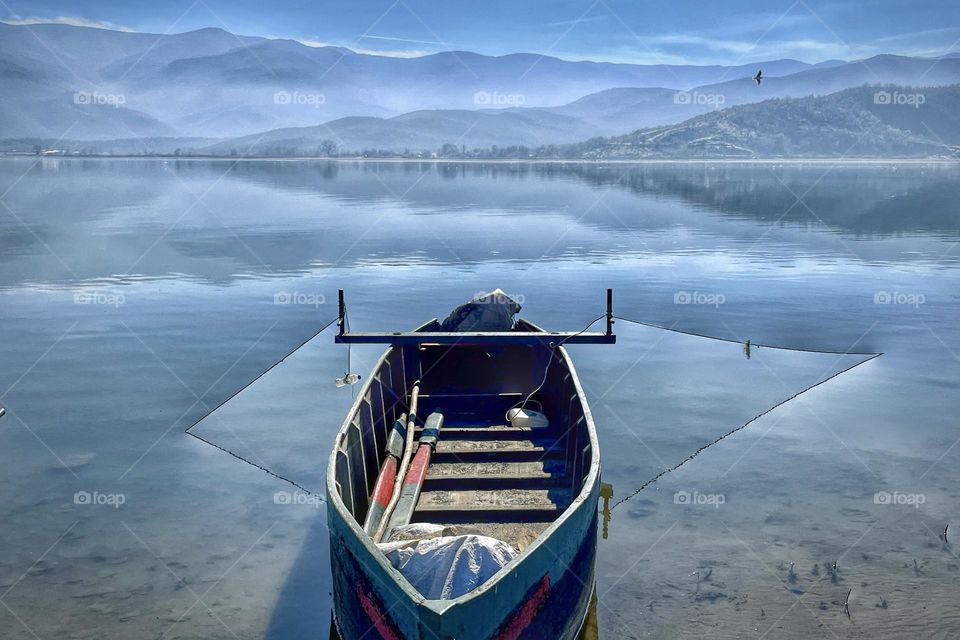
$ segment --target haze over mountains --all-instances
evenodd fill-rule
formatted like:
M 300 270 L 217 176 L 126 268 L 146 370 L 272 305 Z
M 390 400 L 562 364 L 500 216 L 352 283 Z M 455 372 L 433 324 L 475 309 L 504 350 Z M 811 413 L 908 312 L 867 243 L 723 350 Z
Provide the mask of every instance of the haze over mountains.
M 0 76 L 10 88 L 4 94 L 0 117 L 6 137 L 59 137 L 75 121 L 69 135 L 73 139 L 103 139 L 137 136 L 239 136 L 281 127 L 314 125 L 348 116 L 391 117 L 422 109 L 472 109 L 515 106 L 536 107 L 562 105 L 594 92 L 615 87 L 661 87 L 679 89 L 755 74 L 755 65 L 735 67 L 653 66 L 566 61 L 530 54 L 491 57 L 465 52 L 449 52 L 408 59 L 360 54 L 339 47 L 310 47 L 294 41 L 237 36 L 216 28 L 166 36 L 49 24 L 22 26 L 0 24 Z M 774 76 L 809 69 L 811 65 L 791 60 L 764 62 L 767 75 Z M 75 93 L 90 97 L 87 104 L 76 104 Z
M 823 95 L 866 84 L 940 86 L 960 83 L 960 58 L 951 56 L 936 60 L 885 55 L 854 62 L 832 60 L 813 65 L 789 59 L 729 67 L 646 65 L 576 62 L 526 53 L 494 57 L 465 52 L 447 52 L 413 58 L 397 58 L 356 53 L 340 47 L 310 47 L 295 41 L 239 36 L 214 28 L 167 36 L 52 24 L 21 26 L 0 24 L 0 140 L 42 141 L 44 146 L 81 146 L 120 153 L 169 152 L 175 147 L 221 154 L 311 154 L 371 149 L 433 152 L 445 144 L 463 148 L 559 145 L 671 124 L 727 107 L 778 98 Z M 759 87 L 749 78 L 761 67 L 766 80 Z
M 661 88 L 629 88 L 611 89 L 588 95 L 574 102 L 554 108 L 519 108 L 481 111 L 447 110 L 420 111 L 388 119 L 368 118 L 344 118 L 312 127 L 279 129 L 225 141 L 210 148 L 217 153 L 251 153 L 269 155 L 314 154 L 325 142 L 334 141 L 342 149 L 434 150 L 446 143 L 467 148 L 516 145 L 534 147 L 569 143 L 683 121 L 691 117 L 738 105 L 779 98 L 825 95 L 848 88 L 878 83 L 905 86 L 925 74 L 930 87 L 960 83 L 960 59 L 945 59 L 931 69 L 931 61 L 893 56 L 878 56 L 865 62 L 805 71 L 787 76 L 770 78 L 759 87 L 749 77 L 683 91 Z

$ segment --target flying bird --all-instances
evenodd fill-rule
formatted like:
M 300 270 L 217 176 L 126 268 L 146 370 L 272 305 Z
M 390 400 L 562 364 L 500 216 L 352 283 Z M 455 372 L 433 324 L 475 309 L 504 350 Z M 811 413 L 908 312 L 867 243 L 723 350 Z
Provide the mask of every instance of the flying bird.
M 762 73 L 762 69 L 758 70 L 757 74 L 753 77 L 753 80 L 757 83 L 758 87 L 761 83 L 763 79 Z

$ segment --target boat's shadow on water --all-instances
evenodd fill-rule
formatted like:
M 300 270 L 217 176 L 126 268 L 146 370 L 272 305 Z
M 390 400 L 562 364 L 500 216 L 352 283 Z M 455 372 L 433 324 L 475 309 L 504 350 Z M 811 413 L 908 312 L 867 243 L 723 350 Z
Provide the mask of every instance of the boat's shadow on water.
M 326 524 L 326 513 L 322 508 L 312 523 L 299 552 L 284 583 L 271 615 L 265 636 L 266 640 L 322 640 L 331 635 L 331 582 L 329 555 L 329 534 Z

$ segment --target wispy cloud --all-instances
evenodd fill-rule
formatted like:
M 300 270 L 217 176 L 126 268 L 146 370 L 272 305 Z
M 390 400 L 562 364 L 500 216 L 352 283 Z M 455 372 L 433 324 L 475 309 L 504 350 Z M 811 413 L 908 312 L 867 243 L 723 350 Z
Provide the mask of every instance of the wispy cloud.
M 420 44 L 427 44 L 441 46 L 446 46 L 446 43 L 433 41 L 420 40 L 388 36 L 370 35 L 363 35 L 361 39 L 367 39 L 402 42 Z
M 315 48 L 332 47 L 338 47 L 339 45 L 329 42 L 312 39 L 296 38 L 284 38 L 272 35 L 267 37 L 272 40 L 283 39 L 293 40 L 307 46 Z
M 548 27 L 569 27 L 577 25 L 602 21 L 609 19 L 610 15 L 606 13 L 578 19 L 574 19 L 544 23 L 543 26 Z
M 955 36 L 960 32 L 960 27 L 952 26 L 907 33 L 903 33 L 877 38 L 873 41 L 880 43 L 901 42 L 907 40 L 915 40 L 932 36 L 951 34 Z
M 611 42 L 607 47 L 586 52 L 572 50 L 552 52 L 557 57 L 569 60 L 590 60 L 608 62 L 656 65 L 661 64 L 685 64 L 702 65 L 739 63 L 744 64 L 777 59 L 795 59 L 810 63 L 816 63 L 831 59 L 850 60 L 863 59 L 886 53 L 911 56 L 938 57 L 957 50 L 956 38 L 952 28 L 932 31 L 927 34 L 905 34 L 868 42 L 844 42 L 823 38 L 765 39 L 761 41 L 713 37 L 701 34 L 681 33 L 650 35 L 643 38 L 644 46 L 639 46 L 636 41 L 625 37 Z
M 758 55 L 765 58 L 774 57 L 791 57 L 814 54 L 819 58 L 849 56 L 852 47 L 854 53 L 870 54 L 874 47 L 858 47 L 854 45 L 849 48 L 841 42 L 811 39 L 781 39 L 765 42 L 717 38 L 683 33 L 654 36 L 647 41 L 652 45 L 657 45 L 682 47 L 686 51 L 706 51 L 735 54 L 739 56 Z
M 756 42 L 683 34 L 662 35 L 651 38 L 649 42 L 654 49 L 682 55 L 689 60 L 707 62 L 713 58 L 712 54 L 731 54 L 746 62 L 785 58 L 791 58 L 812 62 L 818 62 L 828 59 L 862 59 L 885 53 L 912 56 L 938 56 L 949 52 L 957 43 L 956 38 L 960 29 L 952 27 L 922 32 L 895 35 L 876 39 L 869 42 L 844 42 L 837 39 L 804 38 L 767 40 Z
M 455 46 L 492 55 L 522 52 L 541 53 L 563 59 L 636 64 L 747 64 L 771 59 L 792 58 L 814 63 L 830 59 L 865 59 L 881 53 L 934 57 L 957 51 L 960 27 L 945 21 L 920 30 L 891 33 L 898 26 L 889 24 L 883 33 L 866 40 L 836 35 L 799 4 L 784 13 L 767 9 L 754 11 L 749 14 L 720 12 L 709 25 L 699 24 L 699 28 L 681 32 L 665 31 L 654 24 L 637 23 L 637 34 L 614 19 L 615 15 L 598 7 L 591 15 L 579 20 L 569 19 L 546 22 L 539 16 L 538 32 L 553 34 L 558 29 L 572 32 L 557 45 L 546 48 L 534 37 L 514 39 L 490 47 L 488 42 L 461 41 Z M 284 36 L 311 47 L 342 47 L 360 54 L 401 58 L 417 58 L 448 50 L 452 47 L 435 36 L 430 40 L 388 35 L 393 30 L 385 25 L 380 29 L 388 33 L 362 35 L 359 41 L 332 31 L 325 40 L 314 34 L 304 37 Z M 19 25 L 57 24 L 129 32 L 138 30 L 108 21 L 68 15 L 46 17 L 9 14 L 0 23 Z M 830 16 L 830 25 L 843 16 Z M 819 6 L 819 15 L 830 10 Z
M 27 17 L 13 16 L 6 18 L 0 19 L 3 24 L 26 26 L 46 24 L 56 24 L 80 27 L 85 27 L 127 32 L 135 32 L 136 30 L 131 28 L 106 21 L 93 20 L 78 16 L 59 16 L 50 18 L 36 17 Z
M 431 54 L 433 52 L 416 49 L 389 50 L 365 48 L 354 46 L 347 46 L 332 42 L 305 38 L 289 38 L 307 46 L 316 48 L 329 47 L 335 47 L 347 49 L 359 54 L 401 58 L 413 58 L 420 57 Z

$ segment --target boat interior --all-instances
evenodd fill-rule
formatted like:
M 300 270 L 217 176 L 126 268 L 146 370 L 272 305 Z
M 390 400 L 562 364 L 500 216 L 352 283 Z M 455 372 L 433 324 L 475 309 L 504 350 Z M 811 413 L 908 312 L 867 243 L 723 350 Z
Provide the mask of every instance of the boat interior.
M 361 526 L 383 456 L 389 427 L 408 409 L 413 383 L 420 382 L 417 438 L 426 415 L 438 410 L 445 418 L 412 521 L 457 526 L 461 533 L 476 533 L 499 539 L 522 551 L 562 514 L 581 489 L 593 456 L 588 426 L 574 376 L 562 348 L 553 348 L 547 340 L 531 339 L 527 344 L 395 344 L 384 357 L 351 415 L 337 447 L 335 477 L 344 504 Z M 529 396 L 526 406 L 546 414 L 550 426 L 536 428 L 510 426 L 505 413 Z M 514 330 L 534 334 L 540 330 L 521 319 Z M 435 324 L 427 324 L 420 331 L 437 331 Z

